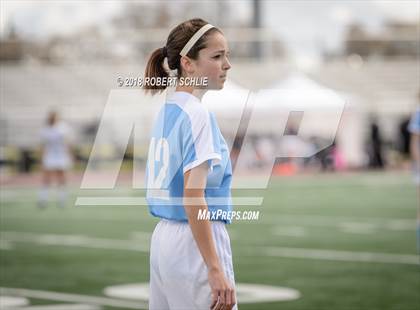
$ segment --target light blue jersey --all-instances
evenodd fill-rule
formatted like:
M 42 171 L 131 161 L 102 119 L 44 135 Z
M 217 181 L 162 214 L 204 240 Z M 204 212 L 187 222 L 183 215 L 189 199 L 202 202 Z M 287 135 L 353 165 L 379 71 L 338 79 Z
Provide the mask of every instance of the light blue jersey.
M 414 114 L 411 119 L 409 124 L 408 127 L 409 132 L 415 134 L 420 134 L 420 108 L 417 108 L 416 112 Z
M 409 123 L 408 127 L 408 131 L 412 134 L 420 135 L 420 106 L 413 115 Z M 413 174 L 415 185 L 416 183 L 419 187 L 420 185 L 420 165 L 419 161 L 415 160 L 413 160 L 412 167 Z M 416 147 L 420 148 L 420 144 L 419 146 L 418 143 Z M 419 250 L 420 248 L 420 243 L 419 245 Z M 420 239 L 420 234 L 419 237 Z
M 227 223 L 232 221 L 220 215 L 224 211 L 228 212 L 232 211 L 231 188 L 232 169 L 227 145 L 219 129 L 214 115 L 208 111 L 198 98 L 186 92 L 176 91 L 169 96 L 156 118 L 150 142 L 146 170 L 147 200 L 151 214 L 157 217 L 180 221 L 188 221 L 183 205 L 184 177 L 185 172 L 207 161 L 209 166 L 205 197 L 210 213 L 218 215 L 210 220 L 221 220 Z

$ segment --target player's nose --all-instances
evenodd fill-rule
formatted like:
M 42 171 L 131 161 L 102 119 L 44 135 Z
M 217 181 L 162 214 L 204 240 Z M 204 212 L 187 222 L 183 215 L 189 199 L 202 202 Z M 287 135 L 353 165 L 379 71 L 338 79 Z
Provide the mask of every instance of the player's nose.
M 231 64 L 229 60 L 227 59 L 229 58 L 225 58 L 225 60 L 223 64 L 223 69 L 224 71 L 228 71 L 231 67 Z

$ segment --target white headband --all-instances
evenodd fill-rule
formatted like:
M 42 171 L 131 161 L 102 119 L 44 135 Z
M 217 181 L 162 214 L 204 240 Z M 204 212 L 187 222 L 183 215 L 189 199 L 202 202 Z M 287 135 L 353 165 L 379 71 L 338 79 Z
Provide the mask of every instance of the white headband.
M 186 56 L 190 50 L 194 45 L 201 37 L 205 32 L 214 27 L 214 26 L 210 24 L 206 24 L 197 31 L 190 39 L 183 48 L 180 53 L 181 56 Z

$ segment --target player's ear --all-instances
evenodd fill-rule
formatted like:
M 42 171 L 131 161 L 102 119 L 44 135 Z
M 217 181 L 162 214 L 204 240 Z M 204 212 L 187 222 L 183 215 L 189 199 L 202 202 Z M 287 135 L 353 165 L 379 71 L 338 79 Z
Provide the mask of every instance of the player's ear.
M 195 72 L 195 64 L 190 58 L 186 56 L 182 56 L 180 60 L 181 66 L 183 70 L 183 72 L 185 72 L 191 75 Z

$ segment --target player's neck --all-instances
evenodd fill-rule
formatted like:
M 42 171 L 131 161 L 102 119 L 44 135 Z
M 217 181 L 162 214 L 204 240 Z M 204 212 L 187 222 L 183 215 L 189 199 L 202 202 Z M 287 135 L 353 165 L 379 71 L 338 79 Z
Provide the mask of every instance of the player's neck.
M 205 89 L 199 89 L 191 87 L 185 86 L 177 86 L 175 90 L 176 91 L 180 91 L 187 92 L 194 96 L 198 98 L 201 103 L 202 96 L 203 97 L 207 90 Z

